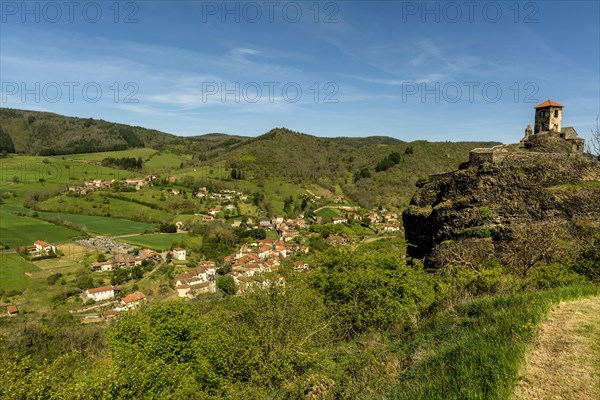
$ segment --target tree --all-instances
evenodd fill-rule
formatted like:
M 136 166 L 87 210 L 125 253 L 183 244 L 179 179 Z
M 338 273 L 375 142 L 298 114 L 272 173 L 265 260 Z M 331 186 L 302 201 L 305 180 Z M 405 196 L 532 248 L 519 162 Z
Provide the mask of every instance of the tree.
M 593 282 L 600 282 L 600 232 L 594 241 L 588 246 L 587 246 L 581 251 L 576 263 L 574 270 L 578 273 L 585 276 Z
M 132 269 L 131 274 L 131 278 L 135 280 L 140 279 L 143 277 L 144 272 L 141 266 L 134 266 Z
M 4 131 L 1 125 L 0 128 L 0 150 L 9 153 L 15 153 L 15 149 L 14 144 L 11 137 L 8 132 Z
M 111 278 L 111 284 L 114 285 L 118 285 L 123 283 L 129 280 L 130 276 L 129 272 L 125 269 L 124 268 L 120 268 L 113 272 Z
M 90 273 L 86 273 L 79 276 L 76 281 L 76 286 L 81 289 L 84 290 L 91 289 L 94 285 L 93 278 Z
M 361 179 L 371 177 L 371 174 L 368 168 L 362 168 L 361 170 L 355 173 L 354 177 L 354 181 L 355 183 Z
M 596 125 L 595 129 L 592 129 L 591 134 L 591 138 L 586 145 L 586 148 L 587 152 L 595 154 L 600 157 L 600 121 L 598 116 L 596 120 Z
M 394 153 L 389 154 L 386 158 L 379 162 L 376 167 L 376 172 L 380 172 L 385 171 L 394 166 L 400 163 L 401 159 L 401 155 L 397 152 L 392 152 Z
M 217 280 L 216 284 L 218 289 L 222 291 L 225 295 L 234 295 L 237 291 L 235 283 L 233 277 L 229 275 L 225 276 L 223 276 L 218 279 Z
M 492 258 L 494 254 L 494 247 L 491 239 L 471 238 L 459 240 L 443 242 L 434 249 L 430 257 L 430 261 L 439 268 L 460 267 L 464 267 L 479 272 L 482 265 Z
M 175 233 L 177 232 L 177 228 L 175 224 L 166 223 L 162 223 L 159 228 L 161 233 Z
M 312 278 L 312 285 L 322 293 L 335 321 L 337 333 L 345 338 L 350 338 L 371 328 L 386 329 L 393 327 L 404 328 L 430 306 L 434 299 L 434 290 L 431 280 L 424 272 L 409 267 L 395 255 L 372 252 L 361 254 L 331 250 L 324 254 L 318 262 L 323 267 Z
M 502 241 L 498 247 L 501 260 L 515 272 L 522 276 L 526 276 L 528 271 L 541 262 L 563 261 L 570 256 L 569 251 L 573 251 L 572 246 L 564 245 L 568 238 L 564 226 L 549 222 L 535 224 L 519 225 L 512 228 L 512 232 L 508 240 Z

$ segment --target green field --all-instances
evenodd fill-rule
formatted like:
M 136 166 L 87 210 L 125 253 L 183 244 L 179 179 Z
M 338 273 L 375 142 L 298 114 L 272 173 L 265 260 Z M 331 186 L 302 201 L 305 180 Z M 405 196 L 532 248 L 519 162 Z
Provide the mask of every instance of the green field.
M 120 238 L 117 240 L 127 243 L 155 250 L 167 250 L 172 248 L 173 243 L 180 242 L 184 240 L 198 245 L 202 242 L 200 237 L 190 237 L 185 233 L 178 233 L 174 234 L 152 234 L 133 236 L 124 238 Z
M 37 208 L 42 211 L 66 213 L 70 214 L 100 216 L 148 222 L 148 221 L 161 222 L 165 220 L 169 220 L 173 218 L 173 214 L 162 210 L 155 209 L 129 201 L 111 198 L 106 199 L 98 193 L 88 196 L 89 201 L 85 201 L 81 198 L 64 195 L 56 196 L 37 204 Z
M 44 240 L 52 243 L 56 243 L 68 241 L 75 237 L 82 236 L 81 232 L 76 231 L 68 228 L 37 219 L 28 217 L 20 216 L 7 212 L 0 211 L 0 243 L 13 248 L 19 246 L 32 245 L 35 240 Z
M 319 216 L 325 219 L 330 219 L 334 217 L 338 217 L 340 215 L 338 211 L 335 209 L 330 208 L 326 207 L 319 210 L 315 212 L 315 215 Z
M 67 185 L 81 184 L 84 180 L 97 179 L 109 180 L 116 179 L 122 179 L 140 175 L 129 171 L 116 169 L 93 164 L 85 160 L 69 160 L 58 157 L 23 156 L 13 156 L 0 159 L 0 193 L 9 192 L 13 194 L 4 200 L 6 204 L 14 206 L 22 206 L 28 192 L 47 193 L 60 190 Z
M 29 284 L 30 278 L 24 273 L 29 272 L 38 271 L 39 268 L 16 254 L 10 254 L 2 253 L 0 256 L 0 289 L 21 289 L 27 287 Z
M 32 188 L 38 189 L 59 184 L 70 184 L 88 179 L 121 179 L 137 175 L 130 171 L 116 169 L 89 163 L 82 160 L 69 160 L 58 157 L 23 156 L 7 157 L 0 160 L 1 170 L 0 182 L 5 189 L 12 190 L 13 186 L 17 188 L 28 183 L 33 183 L 36 185 Z M 12 182 L 14 177 L 18 177 L 19 183 Z M 92 155 L 100 154 L 99 152 Z
M 140 233 L 147 231 L 151 231 L 156 227 L 152 224 L 148 223 L 108 217 L 61 213 L 45 212 L 38 212 L 39 216 L 44 219 L 57 219 L 70 222 L 79 226 L 82 230 L 87 231 L 101 235 L 122 235 Z
M 149 160 L 144 163 L 144 169 L 149 172 L 155 172 L 172 169 L 179 168 L 182 162 L 191 160 L 191 155 L 181 155 L 170 153 L 157 153 L 152 155 Z

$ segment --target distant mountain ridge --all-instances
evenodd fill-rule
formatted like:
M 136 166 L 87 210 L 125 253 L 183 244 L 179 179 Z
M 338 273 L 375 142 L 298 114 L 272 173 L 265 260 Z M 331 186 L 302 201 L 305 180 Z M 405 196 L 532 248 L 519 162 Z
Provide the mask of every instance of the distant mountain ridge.
M 309 146 L 336 146 L 348 148 L 356 148 L 371 145 L 400 145 L 407 142 L 387 136 L 345 137 L 324 138 L 297 132 L 284 128 L 277 128 L 257 137 L 250 137 L 220 133 L 211 133 L 193 136 L 180 136 L 151 129 L 106 121 L 100 119 L 73 117 L 47 112 L 4 108 L 0 108 L 0 149 L 19 154 L 38 155 L 53 155 L 123 150 L 132 148 L 145 147 L 161 150 L 170 147 L 177 148 L 184 153 L 193 153 L 197 152 L 210 153 L 216 151 L 233 150 L 241 145 L 274 140 L 282 144 L 296 144 L 304 139 Z M 217 155 L 212 153 L 210 158 Z
M 151 129 L 89 118 L 70 117 L 47 112 L 0 108 L 0 151 L 14 152 L 18 154 L 37 155 L 54 155 L 124 150 L 134 148 L 145 147 L 157 149 L 176 148 L 183 152 L 190 153 L 197 151 L 207 151 L 215 148 L 231 146 L 247 139 L 243 137 L 219 133 L 212 133 L 204 135 L 184 137 Z
M 255 138 L 218 133 L 183 137 L 150 129 L 98 120 L 63 116 L 51 113 L 0 108 L 0 151 L 25 155 L 39 155 L 46 156 L 120 150 L 145 147 L 167 152 L 192 155 L 191 159 L 180 164 L 188 167 L 221 165 L 241 171 L 243 178 L 261 182 L 270 178 L 292 179 L 297 184 L 316 183 L 336 193 L 343 192 L 363 206 L 371 206 L 379 203 L 405 205 L 415 189 L 414 183 L 420 176 L 452 171 L 468 159 L 469 151 L 478 147 L 489 147 L 500 143 L 492 142 L 428 142 L 423 140 L 408 142 L 386 136 L 328 138 L 318 137 L 284 128 L 275 128 Z M 398 162 L 382 170 L 376 166 L 392 154 Z

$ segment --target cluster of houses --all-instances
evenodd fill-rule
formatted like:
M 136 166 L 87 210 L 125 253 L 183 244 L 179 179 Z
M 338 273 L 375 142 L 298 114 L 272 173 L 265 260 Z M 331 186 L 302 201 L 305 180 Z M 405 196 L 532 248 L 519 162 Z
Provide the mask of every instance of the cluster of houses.
M 228 212 L 232 212 L 236 210 L 236 205 L 229 203 L 222 206 L 217 206 L 210 208 L 205 212 L 196 212 L 195 215 L 202 216 L 204 221 L 211 221 L 213 220 L 222 213 Z
M 197 198 L 203 198 L 211 200 L 221 201 L 232 201 L 236 200 L 243 201 L 247 201 L 248 196 L 242 192 L 234 190 L 225 189 L 218 192 L 213 193 L 208 191 L 206 187 L 201 187 L 196 195 Z
M 216 293 L 216 263 L 213 261 L 203 261 L 198 268 L 191 269 L 175 277 L 176 283 L 176 289 L 179 297 L 186 298 L 193 298 L 202 293 Z
M 268 280 L 275 281 L 283 283 L 283 278 L 275 273 L 281 269 L 281 260 L 294 255 L 299 255 L 308 253 L 309 247 L 295 243 L 289 243 L 284 240 L 264 239 L 251 243 L 242 245 L 237 252 L 225 258 L 225 262 L 231 264 L 231 274 L 240 292 L 246 291 L 249 287 L 257 284 L 264 285 L 269 284 Z M 302 265 L 298 265 L 298 270 L 308 269 L 308 265 L 302 262 Z M 268 278 L 264 275 L 269 273 L 273 273 Z
M 145 294 L 140 292 L 134 292 L 122 298 L 116 307 L 110 310 L 102 312 L 102 317 L 106 320 L 110 319 L 116 316 L 119 312 L 134 309 L 148 300 Z M 99 287 L 86 290 L 81 296 L 83 301 L 93 300 L 97 302 L 114 299 L 116 294 L 118 291 L 114 286 L 109 285 Z
M 148 186 L 151 181 L 157 177 L 153 176 L 149 176 L 144 178 L 127 178 L 119 180 L 113 179 L 109 181 L 101 180 L 102 179 L 85 180 L 83 185 L 69 185 L 67 189 L 71 192 L 75 193 L 79 195 L 84 195 L 90 192 L 99 190 L 110 189 L 117 183 L 124 186 L 134 188 L 138 191 L 144 187 Z
M 397 213 L 392 212 L 385 209 L 379 210 L 376 207 L 366 213 L 365 217 L 369 219 L 372 223 L 377 224 L 385 224 L 383 223 L 392 224 L 399 224 L 399 218 Z
M 127 253 L 118 253 L 106 260 L 94 262 L 91 267 L 93 271 L 99 272 L 102 271 L 114 271 L 121 268 L 131 268 L 142 265 L 143 261 L 147 260 L 150 261 L 155 261 L 160 258 L 159 254 L 149 249 L 142 249 L 135 255 Z M 181 249 L 184 253 L 184 260 L 185 258 L 185 250 Z

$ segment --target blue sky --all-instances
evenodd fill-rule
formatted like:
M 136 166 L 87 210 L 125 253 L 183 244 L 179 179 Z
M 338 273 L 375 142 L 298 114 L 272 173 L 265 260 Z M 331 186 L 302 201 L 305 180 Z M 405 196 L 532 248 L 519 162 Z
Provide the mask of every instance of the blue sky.
M 319 136 L 357 136 L 384 135 L 406 140 L 422 139 L 436 141 L 482 140 L 517 141 L 533 118 L 533 106 L 549 98 L 565 105 L 564 126 L 574 126 L 583 137 L 588 135 L 600 111 L 600 10 L 598 1 L 479 2 L 341 1 L 254 2 L 146 1 L 123 2 L 79 1 L 70 7 L 63 2 L 3 2 L 0 38 L 1 107 L 50 111 L 71 116 L 90 117 L 142 126 L 182 135 L 216 132 L 255 136 L 279 126 Z

